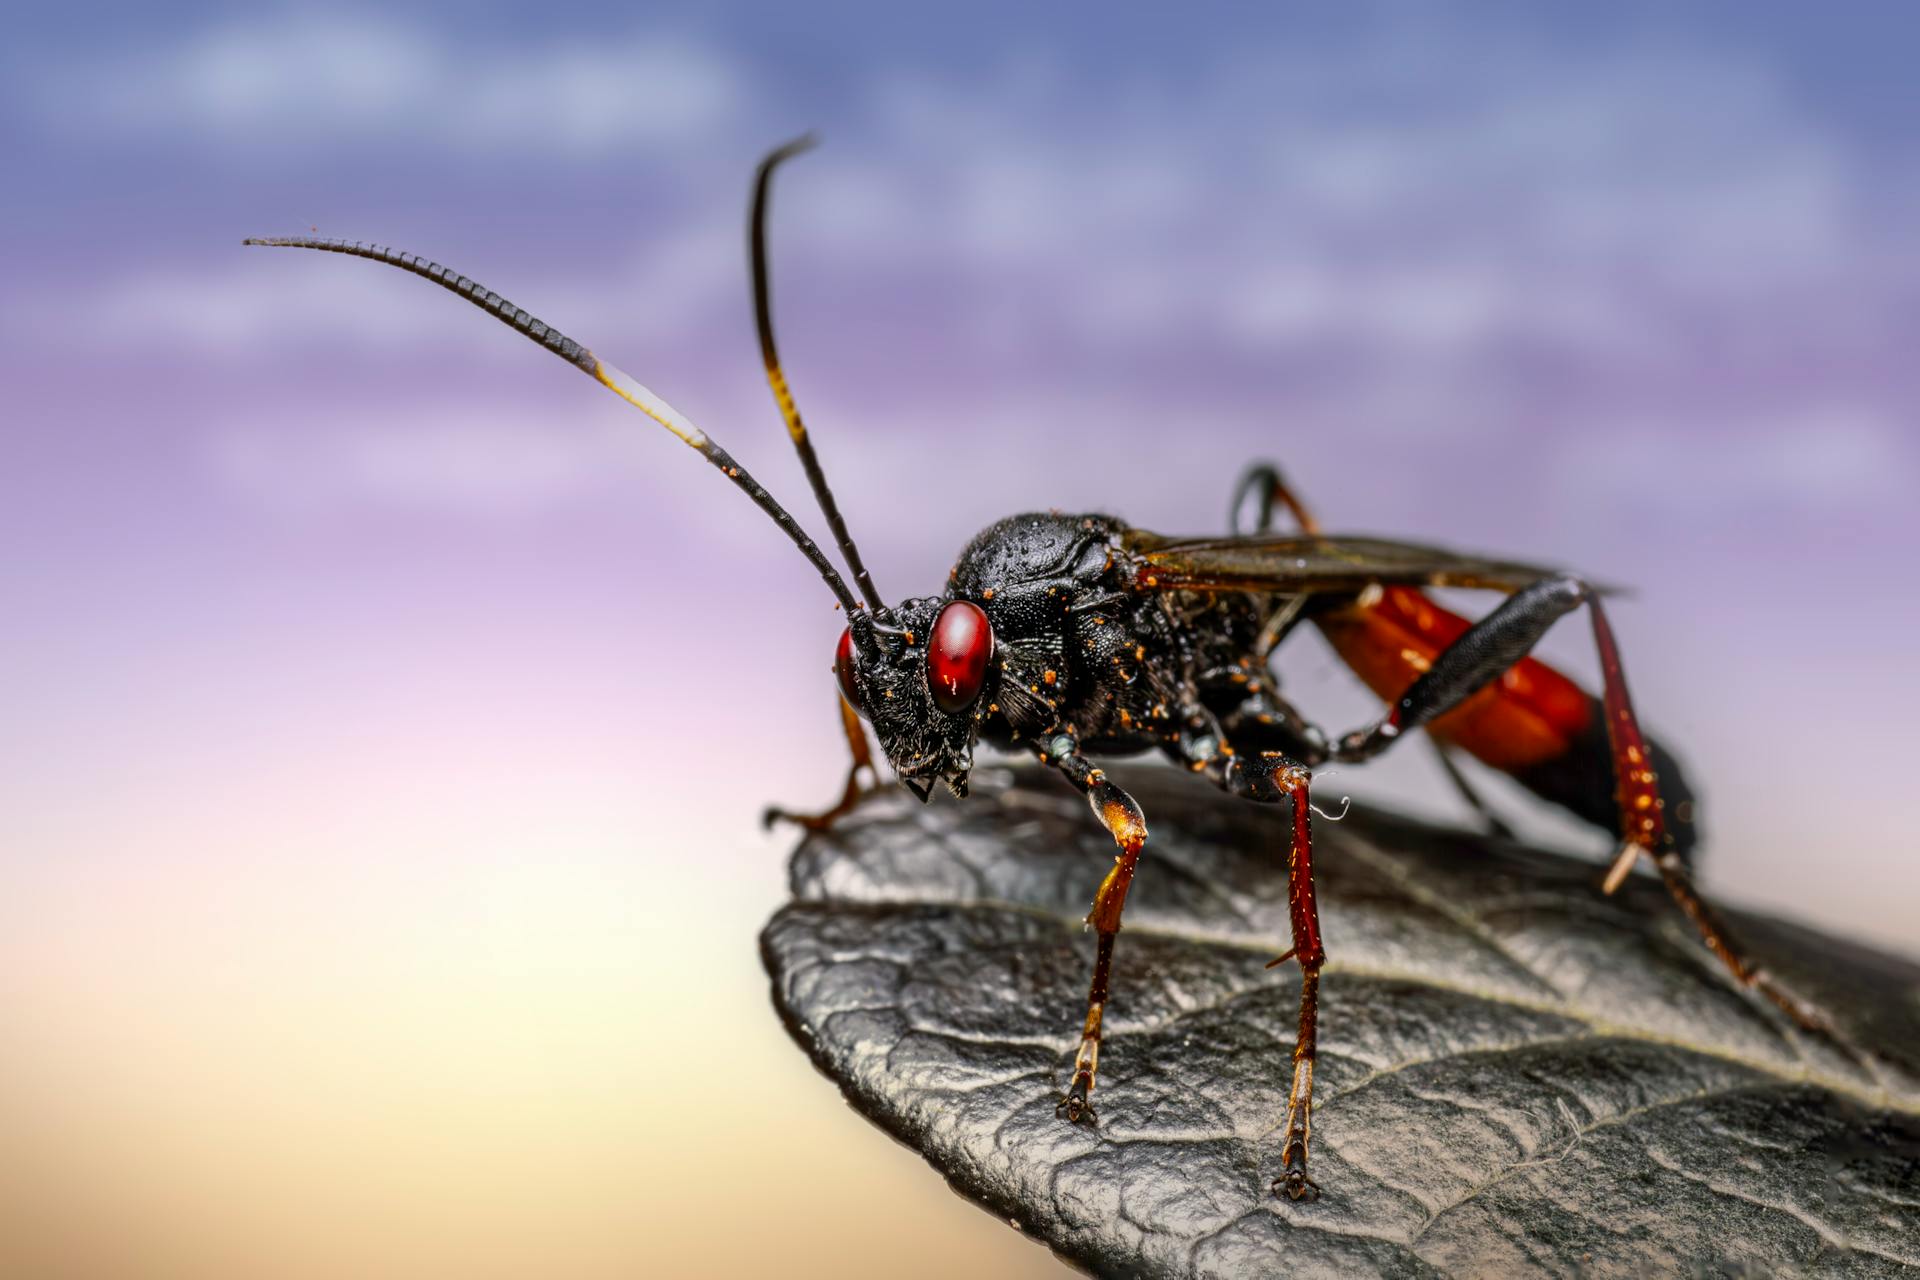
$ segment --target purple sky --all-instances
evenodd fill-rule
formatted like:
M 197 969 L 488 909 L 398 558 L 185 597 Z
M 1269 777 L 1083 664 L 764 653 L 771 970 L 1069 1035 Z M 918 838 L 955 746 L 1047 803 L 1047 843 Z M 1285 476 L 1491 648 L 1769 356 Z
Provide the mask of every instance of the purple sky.
M 782 174 L 772 237 L 784 358 L 843 504 L 885 592 L 930 592 L 975 528 L 1023 507 L 1102 509 L 1168 532 L 1217 529 L 1233 475 L 1254 456 L 1279 458 L 1330 524 L 1566 563 L 1635 590 L 1613 613 L 1643 715 L 1688 761 L 1704 806 L 1706 881 L 1719 894 L 1912 951 L 1920 872 L 1902 802 L 1911 788 L 1920 385 L 1913 24 L 1900 7 L 1625 9 L 1483 6 L 1472 21 L 1381 5 L 1310 20 L 1263 11 L 1168 28 L 1149 15 L 1057 16 L 1021 6 L 944 29 L 884 9 L 831 21 L 744 10 L 594 14 L 553 27 L 450 7 L 388 18 L 224 9 L 25 18 L 1 56 L 0 145 L 8 154 L 0 359 L 10 406 L 0 456 L 0 998 L 48 1012 L 32 1044 L 46 1062 L 86 1059 L 128 1008 L 187 1008 L 215 974 L 248 973 L 261 1001 L 352 953 L 367 995 L 414 980 L 431 1004 L 437 954 L 493 957 L 454 976 L 528 1018 L 487 976 L 635 974 L 634 1017 L 661 1039 L 744 1036 L 803 1107 L 831 1105 L 765 1010 L 751 937 L 781 894 L 784 841 L 759 835 L 761 805 L 822 799 L 834 788 L 830 598 L 768 523 L 677 443 L 569 369 L 422 283 L 362 262 L 239 249 L 241 236 L 319 233 L 395 244 L 473 274 L 649 383 L 736 453 L 819 532 L 757 368 L 741 230 L 750 166 L 771 143 L 817 127 L 827 145 Z M 1306 639 L 1283 668 L 1299 699 L 1335 729 L 1361 722 L 1373 705 Z M 1411 757 L 1329 778 L 1328 789 L 1453 814 L 1429 760 Z M 1503 790 L 1524 827 L 1591 850 L 1597 842 Z M 1585 677 L 1585 627 L 1566 627 L 1547 647 Z M 340 1013 L 342 1041 L 379 1036 Z

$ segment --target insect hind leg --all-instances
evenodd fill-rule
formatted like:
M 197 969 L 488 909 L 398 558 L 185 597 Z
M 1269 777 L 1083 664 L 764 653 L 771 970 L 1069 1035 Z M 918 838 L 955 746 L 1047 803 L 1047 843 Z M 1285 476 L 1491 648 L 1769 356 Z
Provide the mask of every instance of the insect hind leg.
M 1742 986 L 1762 994 L 1807 1030 L 1826 1031 L 1829 1025 L 1823 1015 L 1778 986 L 1734 944 L 1718 915 L 1699 897 L 1685 863 L 1668 832 L 1653 753 L 1635 717 L 1616 641 L 1600 599 L 1588 584 L 1573 576 L 1562 575 L 1541 580 L 1515 593 L 1439 653 L 1377 723 L 1344 736 L 1337 745 L 1333 758 L 1348 762 L 1366 760 L 1465 701 L 1529 653 L 1553 622 L 1584 603 L 1588 610 L 1604 680 L 1602 703 L 1613 772 L 1622 846 L 1603 887 L 1612 893 L 1641 858 L 1648 859 L 1702 940 Z

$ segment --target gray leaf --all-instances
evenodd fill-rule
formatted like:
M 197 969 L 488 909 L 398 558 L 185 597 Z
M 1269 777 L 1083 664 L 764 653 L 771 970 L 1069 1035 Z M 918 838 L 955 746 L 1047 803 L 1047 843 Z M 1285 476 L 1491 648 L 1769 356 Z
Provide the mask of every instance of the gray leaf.
M 1167 768 L 1117 772 L 1145 807 L 1151 831 L 1118 946 L 1093 1129 L 1056 1119 L 1055 1103 L 1069 1077 L 1094 944 L 1081 922 L 1113 846 L 1078 794 L 1029 766 L 964 802 L 922 805 L 896 792 L 873 797 L 830 836 L 805 840 L 791 862 L 793 898 L 762 936 L 777 1006 L 795 1037 L 866 1116 L 919 1150 L 963 1193 L 1097 1272 L 1160 1275 L 1744 1272 L 1888 1276 L 1920 1264 L 1920 970 L 1906 962 L 1774 921 L 1736 916 L 1737 932 L 1784 982 L 1828 1011 L 1857 1054 L 1801 1032 L 1735 988 L 1650 876 L 1602 898 L 1595 866 L 1369 812 L 1316 823 L 1316 865 L 1326 945 L 1312 1171 L 1325 1192 L 1316 1204 L 1272 1197 L 1298 997 L 1298 969 L 1262 965 L 1287 947 L 1284 821 Z

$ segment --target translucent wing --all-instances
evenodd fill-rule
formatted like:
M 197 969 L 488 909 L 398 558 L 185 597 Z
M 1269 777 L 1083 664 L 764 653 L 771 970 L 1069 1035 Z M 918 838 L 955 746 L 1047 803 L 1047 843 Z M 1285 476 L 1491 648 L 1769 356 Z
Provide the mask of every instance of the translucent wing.
M 1357 592 L 1372 584 L 1481 588 L 1510 592 L 1557 573 L 1549 567 L 1512 561 L 1497 560 L 1426 545 L 1366 536 L 1300 534 L 1194 539 L 1179 539 L 1133 530 L 1127 545 L 1139 555 L 1138 584 L 1149 589 L 1205 591 L 1259 591 L 1303 594 Z

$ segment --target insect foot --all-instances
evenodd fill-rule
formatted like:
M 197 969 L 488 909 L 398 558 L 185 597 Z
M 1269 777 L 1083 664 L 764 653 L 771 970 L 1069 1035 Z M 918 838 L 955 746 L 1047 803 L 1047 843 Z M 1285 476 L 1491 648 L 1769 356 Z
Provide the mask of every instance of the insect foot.
M 864 790 L 856 795 L 853 801 L 818 814 L 810 814 L 787 810 L 776 806 L 769 806 L 762 811 L 761 822 L 763 829 L 771 831 L 780 823 L 788 823 L 810 833 L 819 834 L 830 831 L 839 817 L 850 811 L 860 796 L 865 794 Z
M 1294 1080 L 1286 1116 L 1287 1135 L 1282 1151 L 1283 1176 L 1271 1184 L 1275 1196 L 1283 1194 L 1292 1201 L 1319 1200 L 1319 1186 L 1306 1175 L 1310 1139 L 1312 1095 L 1312 1056 L 1301 1056 L 1297 1046 Z
M 774 1005 L 802 1060 L 821 1064 L 862 1115 L 927 1158 L 929 1186 L 943 1179 L 1094 1275 L 1206 1276 L 1513 1275 L 1521 1257 L 1540 1275 L 1776 1274 L 1898 1271 L 1867 1250 L 1911 1257 L 1919 1231 L 1920 1090 L 1910 1069 L 1920 964 L 1793 925 L 1755 922 L 1760 962 L 1786 987 L 1805 981 L 1865 1056 L 1862 1064 L 1799 1035 L 1772 1007 L 1737 990 L 1680 921 L 1639 917 L 1667 895 L 1646 875 L 1617 906 L 1593 892 L 1590 862 L 1356 807 L 1344 824 L 1312 823 L 1330 946 L 1357 962 L 1341 974 L 1321 965 L 1329 1059 L 1311 1108 L 1286 1059 L 1298 1040 L 1293 984 L 1307 981 L 1295 958 L 1262 972 L 1288 940 L 1291 805 L 1256 805 L 1166 766 L 1117 764 L 1111 775 L 1151 816 L 1153 854 L 1143 858 L 1127 920 L 1129 966 L 1113 976 L 1113 1040 L 1088 1095 L 1100 1113 L 1097 1129 L 1066 1123 L 1078 1028 L 1066 1026 L 1076 962 L 1092 959 L 1074 860 L 1106 862 L 1083 796 L 1035 761 L 998 798 L 928 809 L 895 794 L 855 811 L 832 840 L 810 844 L 790 862 L 793 897 L 761 936 Z M 1533 905 L 1501 923 L 1523 954 L 1577 954 L 1605 991 L 1572 980 L 1558 996 L 1462 944 L 1459 918 L 1430 908 L 1435 901 L 1486 905 L 1518 891 Z M 1578 1120 L 1616 1118 L 1560 1159 L 1576 1123 L 1555 1110 L 1555 1085 L 1581 1089 Z M 1444 1206 L 1484 1183 L 1495 1189 L 1432 1226 L 1408 1201 Z M 1363 956 L 1419 955 L 1402 975 L 1375 979 Z M 932 1049 L 921 1027 L 954 1026 L 964 1048 Z M 1406 1068 L 1363 1090 L 1364 1058 Z M 1564 1036 L 1604 1009 L 1607 1034 Z M 1535 1136 L 1524 1154 L 1499 1135 L 1506 1126 Z M 1392 878 L 1372 874 L 1372 855 L 1391 862 Z M 1610 1230 L 1632 1208 L 1632 1232 Z
M 1091 1126 L 1097 1125 L 1097 1115 L 1088 1097 L 1086 1083 L 1076 1080 L 1065 1097 L 1060 1100 L 1056 1107 L 1056 1116 L 1071 1123 L 1085 1123 Z
M 1305 1168 L 1306 1146 L 1303 1136 L 1297 1137 L 1290 1135 L 1285 1162 L 1285 1171 L 1282 1177 L 1274 1180 L 1270 1189 L 1276 1197 L 1283 1195 L 1290 1200 L 1314 1202 L 1319 1200 L 1321 1192 L 1318 1184 L 1307 1177 Z
M 1320 1188 L 1306 1173 L 1309 1144 L 1309 1122 L 1305 1119 L 1304 1108 L 1297 1104 L 1289 1106 L 1287 1120 L 1287 1136 L 1283 1151 L 1283 1175 L 1272 1183 L 1271 1191 L 1277 1197 L 1283 1194 L 1292 1201 L 1317 1201 L 1320 1196 Z

